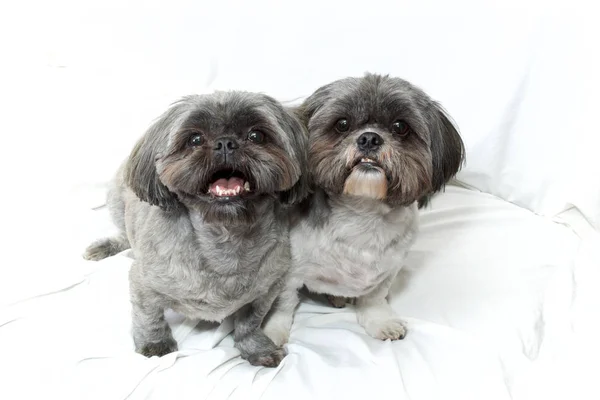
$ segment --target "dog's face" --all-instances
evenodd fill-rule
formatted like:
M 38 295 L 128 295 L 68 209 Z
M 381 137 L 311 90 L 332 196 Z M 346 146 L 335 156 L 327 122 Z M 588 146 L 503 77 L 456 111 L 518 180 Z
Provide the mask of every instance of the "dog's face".
M 458 171 L 463 160 L 464 150 L 461 138 L 441 107 L 421 90 L 399 78 L 367 74 L 364 78 L 346 78 L 327 85 L 319 89 L 305 101 L 298 111 L 309 129 L 309 171 L 313 183 L 330 194 L 346 194 L 380 199 L 391 205 L 407 205 L 419 200 L 423 204 L 430 194 L 443 188 L 444 184 Z
M 206 221 L 246 221 L 254 218 L 255 204 L 268 198 L 277 198 L 284 202 L 295 203 L 306 195 L 306 186 L 302 178 L 306 163 L 306 133 L 299 121 L 276 101 L 265 95 L 241 92 L 218 92 L 210 95 L 189 96 L 176 103 L 152 125 L 133 150 L 125 169 L 125 177 L 128 184 L 141 199 L 166 210 L 178 209 L 184 206 L 190 209 L 200 209 Z

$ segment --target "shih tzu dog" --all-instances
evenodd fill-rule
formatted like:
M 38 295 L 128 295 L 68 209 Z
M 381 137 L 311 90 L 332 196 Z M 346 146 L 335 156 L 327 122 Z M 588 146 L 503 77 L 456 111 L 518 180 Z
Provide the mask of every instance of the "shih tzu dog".
M 265 333 L 279 346 L 288 340 L 295 309 L 299 301 L 297 290 L 303 286 L 312 292 L 327 294 L 334 305 L 343 306 L 348 298 L 354 299 L 358 321 L 370 336 L 383 340 L 403 339 L 407 331 L 404 322 L 396 315 L 387 301 L 388 292 L 418 231 L 418 208 L 426 204 L 432 194 L 443 189 L 444 185 L 458 172 L 464 158 L 464 146 L 457 130 L 441 106 L 420 89 L 399 78 L 369 74 L 364 77 L 341 79 L 318 89 L 297 110 L 309 130 L 309 178 L 315 189 L 314 193 L 298 207 L 291 230 L 292 266 L 286 286 L 265 323 Z
M 134 259 L 130 272 L 130 285 L 134 339 L 136 351 L 146 356 L 160 356 L 177 350 L 177 344 L 164 317 L 164 310 L 169 308 L 188 317 L 218 322 L 234 314 L 234 341 L 242 356 L 252 364 L 272 367 L 278 365 L 285 353 L 261 331 L 262 320 L 284 286 L 284 279 L 291 263 L 289 232 L 288 205 L 298 202 L 308 194 L 304 173 L 307 161 L 305 128 L 293 113 L 268 96 L 243 92 L 217 92 L 213 94 L 186 97 L 175 103 L 147 130 L 117 174 L 108 195 L 108 204 L 112 218 L 120 230 L 120 236 L 98 240 L 87 248 L 84 258 L 98 260 L 132 247 Z

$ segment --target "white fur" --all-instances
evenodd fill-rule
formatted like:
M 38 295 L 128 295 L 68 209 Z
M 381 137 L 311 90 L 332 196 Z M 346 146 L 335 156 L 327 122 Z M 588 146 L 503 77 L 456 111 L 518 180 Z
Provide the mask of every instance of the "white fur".
M 298 302 L 297 290 L 304 285 L 311 291 L 339 296 L 357 298 L 356 307 L 358 321 L 371 336 L 380 339 L 401 339 L 406 333 L 404 324 L 395 314 L 386 300 L 390 286 L 397 274 L 418 230 L 417 203 L 407 207 L 391 208 L 380 201 L 348 196 L 327 199 L 332 212 L 323 227 L 315 227 L 308 218 L 302 220 L 291 231 L 293 265 L 287 288 L 280 297 L 271 316 L 265 325 L 265 333 L 278 345 L 288 341 L 294 310 Z

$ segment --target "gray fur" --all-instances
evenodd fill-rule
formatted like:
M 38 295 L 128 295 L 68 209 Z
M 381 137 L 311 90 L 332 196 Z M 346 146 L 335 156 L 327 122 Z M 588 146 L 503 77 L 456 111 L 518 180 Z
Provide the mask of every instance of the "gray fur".
M 298 297 L 297 290 L 304 285 L 309 291 L 328 294 L 330 302 L 336 306 L 343 306 L 345 302 L 337 297 L 355 298 L 358 323 L 372 336 L 379 339 L 402 339 L 406 333 L 405 325 L 396 315 L 387 302 L 388 292 L 418 231 L 418 204 L 424 204 L 430 195 L 442 189 L 444 185 L 458 170 L 464 158 L 464 148 L 460 136 L 443 109 L 420 89 L 403 80 L 386 76 L 368 74 L 362 78 L 346 78 L 321 87 L 296 110 L 309 129 L 309 175 L 316 192 L 297 209 L 291 233 L 292 253 L 292 270 L 286 285 L 265 325 L 265 333 L 278 344 L 284 344 L 288 338 Z M 343 194 L 344 183 L 361 158 L 374 159 L 387 178 L 387 194 L 383 200 Z M 359 150 L 357 140 L 363 132 L 375 132 L 381 139 L 381 144 L 377 149 Z M 405 136 L 393 131 L 393 123 L 400 120 L 408 123 L 410 130 Z M 342 118 L 349 120 L 350 128 L 344 133 L 336 129 L 336 121 Z
M 85 258 L 98 259 L 131 246 L 135 260 L 130 271 L 130 284 L 135 350 L 146 356 L 160 356 L 178 349 L 164 316 L 164 310 L 170 308 L 188 317 L 219 322 L 229 316 L 234 315 L 234 340 L 242 356 L 254 365 L 277 366 L 285 354 L 260 329 L 264 317 L 283 287 L 284 278 L 290 266 L 289 218 L 286 205 L 302 200 L 307 189 L 304 179 L 306 135 L 302 126 L 293 115 L 268 96 L 239 92 L 218 92 L 212 95 L 189 96 L 176 103 L 152 125 L 136 146 L 109 189 L 108 205 L 115 224 L 123 231 L 119 236 L 94 243 L 86 251 Z M 242 170 L 253 181 L 253 191 L 246 196 L 225 201 L 211 197 L 206 191 L 211 175 L 224 168 Z M 215 153 L 214 142 L 224 135 L 238 138 L 241 146 L 225 160 Z M 268 135 L 268 141 L 259 145 L 245 140 L 248 130 L 261 129 Z M 185 144 L 190 131 L 202 132 L 205 144 L 191 148 Z

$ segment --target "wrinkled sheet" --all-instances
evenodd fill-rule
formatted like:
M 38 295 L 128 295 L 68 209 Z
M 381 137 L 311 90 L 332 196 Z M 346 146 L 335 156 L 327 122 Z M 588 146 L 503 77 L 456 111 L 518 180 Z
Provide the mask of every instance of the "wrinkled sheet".
M 59 398 L 126 399 L 159 398 L 198 399 L 365 398 L 391 395 L 399 399 L 494 399 L 531 398 L 549 385 L 547 377 L 565 374 L 556 364 L 573 342 L 578 273 L 577 266 L 593 259 L 580 256 L 582 239 L 569 224 L 552 221 L 487 194 L 451 186 L 421 215 L 421 232 L 390 294 L 391 305 L 408 323 L 409 333 L 403 341 L 384 342 L 368 337 L 356 321 L 352 305 L 340 310 L 327 306 L 319 296 L 305 295 L 297 312 L 286 357 L 278 369 L 255 368 L 240 358 L 231 338 L 232 322 L 227 320 L 221 325 L 189 320 L 169 311 L 167 316 L 181 350 L 160 358 L 147 359 L 134 352 L 131 338 L 127 274 L 132 261 L 128 251 L 96 263 L 77 259 L 70 273 L 39 287 L 39 292 L 3 306 L 0 312 L 0 341 L 3 345 L 1 398 Z M 69 243 L 78 246 L 113 231 L 105 208 L 95 211 L 81 209 L 77 219 L 77 239 Z M 569 371 L 584 365 L 570 353 Z M 584 354 L 592 349 L 591 337 L 589 342 L 580 343 Z M 588 290 L 586 304 L 592 304 L 593 290 Z M 83 248 L 72 248 L 68 252 L 81 254 Z M 589 311 L 582 309 L 587 321 Z

